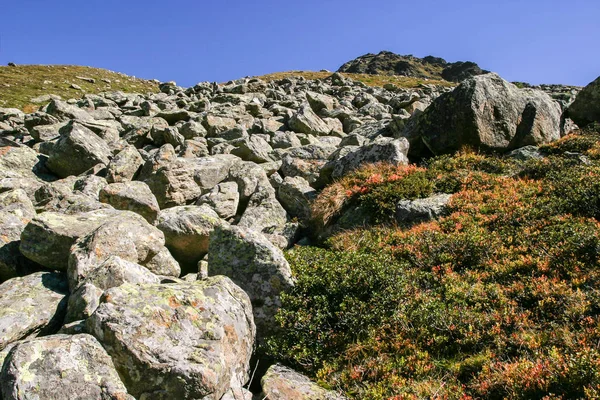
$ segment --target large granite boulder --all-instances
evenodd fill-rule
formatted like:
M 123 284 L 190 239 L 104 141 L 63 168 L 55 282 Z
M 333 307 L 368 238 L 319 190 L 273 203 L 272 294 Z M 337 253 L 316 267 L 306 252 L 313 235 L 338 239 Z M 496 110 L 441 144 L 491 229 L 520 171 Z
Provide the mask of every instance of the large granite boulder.
M 21 342 L 12 348 L 6 359 L 0 375 L 0 389 L 4 400 L 24 400 L 28 399 L 45 400 L 104 400 L 108 399 L 121 400 L 134 400 L 121 381 L 110 357 L 94 337 L 86 334 L 72 335 L 59 334 Z
M 560 139 L 560 127 L 561 111 L 560 106 L 542 91 L 530 89 L 519 89 L 496 74 L 493 73 L 474 77 L 465 81 L 455 89 L 438 97 L 424 112 L 408 123 L 403 135 L 411 141 L 411 155 L 426 155 L 428 151 L 434 154 L 452 153 L 466 146 L 485 151 L 505 151 L 529 145 L 538 145 Z
M 180 206 L 162 210 L 159 215 L 156 226 L 164 233 L 166 245 L 173 255 L 186 271 L 193 272 L 197 272 L 197 263 L 207 254 L 209 246 L 209 236 L 216 226 L 225 223 L 219 218 L 218 214 L 205 204 L 201 206 Z
M 228 278 L 221 276 L 202 281 L 167 284 L 127 284 L 107 290 L 100 305 L 86 323 L 87 328 L 102 344 L 110 355 L 129 392 L 137 398 L 148 399 L 195 399 L 218 400 L 232 387 L 239 387 L 247 383 L 250 357 L 252 352 L 255 332 L 251 305 L 247 295 Z
M 575 123 L 581 127 L 583 127 L 593 122 L 600 122 L 600 77 L 599 77 L 586 86 L 577 96 L 572 104 L 568 107 L 568 115 Z
M 140 215 L 152 224 L 156 219 L 160 210 L 159 205 L 154 195 L 146 183 L 138 181 L 130 181 L 119 183 L 112 183 L 102 188 L 99 193 L 99 200 L 110 205 L 118 210 L 128 210 Z
M 140 216 L 131 212 L 123 211 L 115 218 L 110 219 L 91 232 L 79 238 L 69 250 L 68 268 L 69 288 L 74 291 L 88 275 L 111 256 L 118 256 L 127 261 L 139 264 L 158 274 L 178 277 L 181 272 L 179 264 L 172 258 L 163 259 L 165 252 L 168 254 L 163 233 Z
M 46 164 L 49 169 L 58 176 L 62 178 L 72 175 L 79 175 L 100 163 L 108 165 L 112 156 L 111 150 L 105 141 L 89 129 L 79 123 L 73 122 L 61 129 L 61 136 L 53 146 L 50 151 L 48 160 Z
M 62 274 L 47 272 L 38 272 L 26 276 L 10 279 L 0 285 L 0 350 L 11 343 L 24 338 L 53 333 L 60 328 L 66 311 L 68 291 L 67 280 Z
M 274 317 L 281 304 L 280 299 L 281 292 L 292 287 L 294 283 L 291 270 L 281 250 L 273 245 L 265 236 L 253 230 L 236 226 L 222 226 L 216 227 L 211 235 L 208 256 L 208 275 L 224 275 L 229 277 L 247 293 L 253 305 L 254 319 L 257 326 L 257 335 L 261 339 L 273 332 L 276 328 Z

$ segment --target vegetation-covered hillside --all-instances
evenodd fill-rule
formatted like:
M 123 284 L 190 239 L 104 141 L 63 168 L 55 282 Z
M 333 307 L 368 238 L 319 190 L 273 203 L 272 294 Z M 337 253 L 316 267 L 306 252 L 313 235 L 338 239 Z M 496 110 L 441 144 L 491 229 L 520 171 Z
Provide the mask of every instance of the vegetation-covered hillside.
M 31 100 L 41 96 L 51 94 L 60 96 L 64 99 L 79 98 L 87 93 L 94 94 L 106 91 L 120 91 L 134 93 L 141 93 L 158 92 L 158 83 L 151 81 L 145 80 L 98 68 L 79 66 L 55 65 L 19 65 L 17 66 L 0 66 L 0 107 L 9 107 L 22 109 L 28 112 L 34 111 L 41 105 Z
M 283 308 L 277 317 L 284 330 L 270 342 L 270 353 L 317 378 L 325 385 L 340 389 L 358 399 L 467 398 L 514 399 L 598 398 L 600 394 L 600 285 L 600 178 L 600 134 L 597 127 L 575 132 L 541 149 L 546 156 L 523 161 L 463 151 L 456 155 L 436 157 L 419 166 L 393 166 L 382 164 L 366 166 L 326 188 L 314 203 L 315 227 L 321 231 L 350 209 L 366 212 L 372 224 L 336 233 L 319 246 L 294 248 L 286 254 L 298 279 L 297 286 L 283 297 Z M 452 193 L 445 217 L 407 227 L 392 223 L 397 200 L 424 197 L 437 192 Z

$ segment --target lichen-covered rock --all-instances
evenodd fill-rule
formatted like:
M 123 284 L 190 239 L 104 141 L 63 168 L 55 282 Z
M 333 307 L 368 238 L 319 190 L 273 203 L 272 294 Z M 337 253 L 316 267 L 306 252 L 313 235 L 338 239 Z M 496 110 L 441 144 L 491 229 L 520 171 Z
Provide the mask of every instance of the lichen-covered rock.
M 269 368 L 261 380 L 263 392 L 262 396 L 270 400 L 344 400 L 347 398 L 334 391 L 327 390 L 319 386 L 307 377 L 291 369 L 279 364 L 275 364 Z
M 397 203 L 396 208 L 396 220 L 400 223 L 413 223 L 433 220 L 443 215 L 451 196 L 450 194 L 439 194 L 425 198 L 412 200 L 402 200 Z
M 25 146 L 19 147 L 8 146 L 4 147 L 0 147 L 0 178 L 24 178 L 37 179 L 35 172 L 38 171 L 40 162 L 39 156 L 36 151 Z
M 28 340 L 17 344 L 8 355 L 0 376 L 0 387 L 4 400 L 23 400 L 27 399 L 48 400 L 104 400 L 108 399 L 121 400 L 133 400 L 122 383 L 110 357 L 94 337 L 86 334 L 66 335 L 61 334 Z
M 62 121 L 72 120 L 87 121 L 93 121 L 93 117 L 89 115 L 86 111 L 74 105 L 69 104 L 61 100 L 57 99 L 52 99 L 49 104 L 45 108 L 45 112 L 51 115 L 56 117 Z
M 106 186 L 100 191 L 99 198 L 101 202 L 109 204 L 117 210 L 128 210 L 140 215 L 145 218 L 151 225 L 156 219 L 160 210 L 158 203 L 154 195 L 146 183 L 138 181 L 128 181 L 130 182 L 113 183 Z
M 209 192 L 199 198 L 197 205 L 201 205 L 205 204 L 214 210 L 220 218 L 226 219 L 234 217 L 236 215 L 239 203 L 240 197 L 238 190 L 238 186 L 236 182 L 223 182 L 216 186 Z
M 300 108 L 292 117 L 288 122 L 289 127 L 296 132 L 316 135 L 316 136 L 329 134 L 331 130 L 329 126 L 313 111 L 308 103 L 304 103 Z
M 267 141 L 257 135 L 253 135 L 247 138 L 242 138 L 229 143 L 235 147 L 230 153 L 235 155 L 246 161 L 251 161 L 257 163 L 262 163 L 272 161 L 271 154 L 273 150 Z
M 171 252 L 177 260 L 187 272 L 197 272 L 197 263 L 207 254 L 209 245 L 209 237 L 215 227 L 224 223 L 219 217 L 218 214 L 205 204 L 201 206 L 180 206 L 162 210 L 159 215 L 156 226 L 164 233 L 166 246 Z
M 70 290 L 75 290 L 86 277 L 109 257 L 116 255 L 127 261 L 139 264 L 155 271 L 151 269 L 151 261 L 165 250 L 165 239 L 163 233 L 158 229 L 150 224 L 139 215 L 123 210 L 117 217 L 110 219 L 88 234 L 79 238 L 70 249 L 67 272 Z M 172 262 L 173 268 L 167 275 L 179 277 L 181 271 L 177 262 Z
M 52 212 L 46 212 L 39 214 L 27 224 L 21 235 L 20 251 L 29 259 L 48 268 L 60 271 L 66 271 L 68 263 L 70 248 L 78 238 L 86 235 L 98 227 L 111 217 L 115 216 L 115 210 L 99 210 L 75 215 L 69 215 Z
M 467 146 L 486 151 L 505 151 L 528 145 L 537 145 L 547 143 L 560 138 L 561 107 L 545 93 L 539 90 L 521 89 L 506 81 L 496 74 L 491 73 L 470 78 L 455 89 L 438 97 L 424 112 L 408 123 L 404 135 L 411 140 L 411 153 L 418 155 L 425 154 L 420 142 L 433 154 L 451 153 Z
M 168 284 L 127 284 L 107 290 L 100 305 L 87 321 L 87 328 L 103 345 L 110 355 L 129 392 L 137 398 L 146 399 L 195 399 L 218 400 L 232 387 L 239 387 L 248 380 L 249 363 L 255 334 L 251 305 L 247 295 L 228 278 L 220 276 L 192 283 L 187 282 Z
M 251 196 L 245 209 L 237 225 L 243 227 L 253 229 L 260 232 L 271 233 L 277 233 L 281 231 L 287 222 L 287 213 L 276 197 L 275 191 L 270 185 L 267 187 L 263 187 L 258 190 Z
M 328 182 L 332 179 L 338 179 L 362 165 L 368 163 L 384 162 L 396 165 L 408 164 L 407 154 L 409 149 L 409 143 L 405 138 L 397 139 L 385 138 L 381 138 L 370 144 L 359 147 L 353 148 L 349 146 L 342 149 L 346 151 L 338 154 L 342 156 L 330 161 L 321 171 L 321 181 Z
M 52 146 L 46 166 L 58 176 L 62 178 L 72 175 L 78 175 L 100 163 L 108 165 L 112 156 L 111 150 L 106 142 L 89 129 L 78 123 L 72 122 L 60 130 L 61 135 L 57 142 Z
M 316 198 L 317 193 L 303 177 L 286 177 L 280 185 L 278 189 L 278 198 L 283 206 L 293 217 L 297 217 L 302 220 L 309 220 L 311 213 L 311 202 Z
M 133 179 L 138 171 L 144 163 L 143 159 L 136 148 L 132 145 L 128 145 L 115 156 L 108 164 L 106 178 L 109 183 L 113 183 L 129 181 Z
M 77 289 L 73 291 L 69 297 L 67 313 L 65 321 L 68 322 L 86 319 L 93 313 L 100 303 L 100 298 L 104 291 L 110 288 L 119 286 L 127 282 L 135 284 L 142 283 L 160 283 L 160 278 L 141 265 L 127 261 L 115 255 L 111 255 L 102 263 L 96 268 L 87 274 Z
M 257 326 L 257 334 L 259 338 L 265 338 L 277 328 L 273 317 L 280 306 L 280 293 L 294 285 L 291 270 L 281 250 L 273 245 L 265 236 L 253 230 L 234 226 L 216 227 L 210 237 L 210 243 L 208 257 L 209 275 L 224 275 L 229 277 L 248 294 L 253 305 L 254 319 Z
M 583 127 L 593 122 L 600 122 L 600 77 L 599 77 L 586 86 L 577 96 L 572 104 L 568 107 L 568 115 L 575 123 L 581 127 Z
M 197 200 L 202 194 L 202 189 L 211 189 L 228 177 L 230 167 L 240 159 L 232 155 L 219 155 L 197 159 L 176 158 L 158 166 L 151 174 L 143 179 L 148 185 L 158 200 L 161 209 L 175 206 L 184 205 Z
M 34 206 L 24 190 L 20 189 L 15 189 L 0 194 L 0 282 L 18 276 L 24 275 L 35 270 L 35 266 L 19 252 L 20 237 L 23 230 L 28 222 L 36 215 Z
M 47 272 L 37 272 L 26 276 L 10 279 L 0 285 L 0 350 L 12 342 L 41 334 L 49 334 L 60 328 L 66 310 L 68 290 L 66 278 L 62 274 Z

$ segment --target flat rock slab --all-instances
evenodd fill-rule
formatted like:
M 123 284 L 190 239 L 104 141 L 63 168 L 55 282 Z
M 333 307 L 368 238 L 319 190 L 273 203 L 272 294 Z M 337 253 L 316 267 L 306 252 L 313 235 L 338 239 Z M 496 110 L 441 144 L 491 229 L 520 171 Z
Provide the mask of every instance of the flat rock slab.
M 11 279 L 0 285 L 0 350 L 15 341 L 39 334 L 50 333 L 54 330 L 59 328 L 62 323 L 67 304 L 68 287 L 66 277 L 62 274 L 47 272 L 38 272 L 27 276 Z
M 4 400 L 34 399 L 39 400 L 90 400 L 97 399 L 134 400 L 127 392 L 116 371 L 110 357 L 94 337 L 86 334 L 76 335 L 54 335 L 21 342 L 14 346 L 7 356 L 0 377 L 1 392 Z
M 218 400 L 232 387 L 239 387 L 247 381 L 250 357 L 252 352 L 255 332 L 250 301 L 247 295 L 228 278 L 221 276 L 202 281 L 167 284 L 147 284 L 133 285 L 128 283 L 105 292 L 100 305 L 87 321 L 87 330 L 101 342 L 111 356 L 129 392 L 137 398 L 158 399 L 195 399 Z

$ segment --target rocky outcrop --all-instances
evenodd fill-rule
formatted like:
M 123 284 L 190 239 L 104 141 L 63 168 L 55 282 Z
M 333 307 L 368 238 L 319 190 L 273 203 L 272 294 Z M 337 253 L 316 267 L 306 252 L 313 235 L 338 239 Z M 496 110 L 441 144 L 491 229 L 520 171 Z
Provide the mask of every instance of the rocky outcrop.
M 428 151 L 434 154 L 452 153 L 466 146 L 485 151 L 497 151 L 501 152 L 525 146 L 547 143 L 560 138 L 561 109 L 546 93 L 530 89 L 520 89 L 504 80 L 496 74 L 487 74 L 468 79 L 452 91 L 439 97 L 421 114 L 413 118 L 402 134 L 411 141 L 411 153 L 415 155 L 425 155 Z
M 487 73 L 488 71 L 482 70 L 476 63 L 470 62 L 459 62 L 449 63 L 441 58 L 430 56 L 422 58 L 415 57 L 411 55 L 400 55 L 387 51 L 383 51 L 377 54 L 368 53 L 344 64 L 338 69 L 338 72 L 393 75 L 407 76 L 411 77 L 433 79 L 443 79 L 458 82 L 470 77 Z

